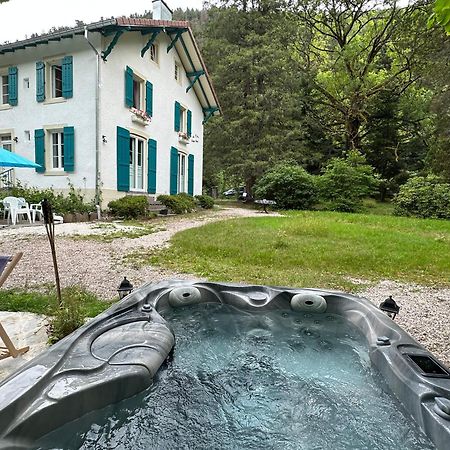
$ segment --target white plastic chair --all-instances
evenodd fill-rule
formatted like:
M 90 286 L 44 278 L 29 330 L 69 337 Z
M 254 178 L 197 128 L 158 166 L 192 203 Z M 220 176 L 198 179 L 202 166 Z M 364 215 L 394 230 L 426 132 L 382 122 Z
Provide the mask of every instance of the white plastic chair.
M 43 219 L 43 214 L 42 207 L 41 203 L 37 203 L 35 204 L 30 204 L 30 208 L 32 215 L 32 219 L 34 223 L 36 219 L 36 216 L 39 216 L 39 220 Z
M 6 197 L 3 199 L 3 203 L 8 214 L 8 224 L 10 219 L 13 225 L 15 225 L 19 216 L 22 215 L 26 215 L 31 225 L 32 222 L 32 218 L 30 209 L 28 203 L 26 203 L 25 199 L 21 198 L 11 197 Z

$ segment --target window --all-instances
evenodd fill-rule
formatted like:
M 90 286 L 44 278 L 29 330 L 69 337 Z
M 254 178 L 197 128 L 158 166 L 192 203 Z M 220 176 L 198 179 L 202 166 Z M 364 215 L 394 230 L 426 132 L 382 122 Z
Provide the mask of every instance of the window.
M 150 59 L 156 63 L 158 63 L 158 48 L 156 44 L 152 44 L 150 48 Z
M 183 153 L 178 153 L 178 184 L 177 189 L 178 187 L 178 193 L 185 192 L 186 192 L 186 155 Z
M 145 104 L 144 100 L 145 96 L 145 81 L 140 77 L 135 74 L 133 74 L 133 102 L 132 107 L 133 107 L 139 110 L 144 110 L 145 108 Z
M 7 74 L 3 74 L 1 75 L 0 92 L 1 96 L 0 100 L 0 104 L 5 105 L 9 103 L 9 78 Z
M 187 108 L 183 107 L 185 106 L 180 105 L 180 132 L 183 133 L 187 134 Z
M 9 151 L 12 151 L 12 145 L 13 143 L 12 139 L 12 135 L 8 133 L 9 134 L 0 134 L 0 146 Z
M 50 81 L 51 87 L 51 98 L 59 98 L 63 97 L 62 74 L 62 62 L 58 61 L 50 64 L 50 71 L 51 77 Z
M 52 131 L 50 136 L 51 152 L 51 170 L 64 171 L 64 133 L 61 131 Z
M 146 141 L 142 138 L 138 136 L 130 135 L 130 190 L 140 191 L 144 191 L 144 162 L 145 154 L 144 156 L 145 143 Z

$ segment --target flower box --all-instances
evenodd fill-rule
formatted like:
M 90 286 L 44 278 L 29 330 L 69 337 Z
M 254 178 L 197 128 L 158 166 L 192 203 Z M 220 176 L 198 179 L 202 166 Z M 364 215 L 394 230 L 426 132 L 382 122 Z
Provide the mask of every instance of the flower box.
M 138 108 L 130 108 L 130 112 L 132 113 L 132 118 L 131 116 L 132 122 L 133 122 L 146 126 L 151 122 L 151 116 L 148 115 L 145 111 L 137 109 Z
M 188 144 L 190 140 L 190 138 L 187 133 L 183 132 L 179 132 L 178 135 L 179 142 L 183 144 Z

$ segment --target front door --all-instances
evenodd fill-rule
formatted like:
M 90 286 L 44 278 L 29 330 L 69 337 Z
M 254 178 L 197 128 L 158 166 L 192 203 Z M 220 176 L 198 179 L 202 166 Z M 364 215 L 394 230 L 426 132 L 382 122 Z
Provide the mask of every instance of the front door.
M 179 170 L 178 177 L 178 192 L 186 192 L 186 155 L 181 153 L 178 153 L 178 172 Z
M 144 191 L 144 141 L 143 139 L 136 136 L 131 136 L 130 141 L 130 190 L 139 191 Z

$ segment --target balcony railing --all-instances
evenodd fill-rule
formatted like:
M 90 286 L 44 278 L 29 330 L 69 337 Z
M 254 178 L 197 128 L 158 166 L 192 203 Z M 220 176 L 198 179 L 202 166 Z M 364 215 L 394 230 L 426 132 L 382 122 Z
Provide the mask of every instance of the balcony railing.
M 14 169 L 9 169 L 1 172 L 0 173 L 0 189 L 5 189 L 13 187 L 14 183 Z

